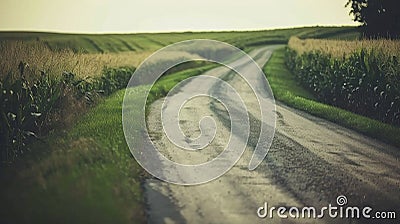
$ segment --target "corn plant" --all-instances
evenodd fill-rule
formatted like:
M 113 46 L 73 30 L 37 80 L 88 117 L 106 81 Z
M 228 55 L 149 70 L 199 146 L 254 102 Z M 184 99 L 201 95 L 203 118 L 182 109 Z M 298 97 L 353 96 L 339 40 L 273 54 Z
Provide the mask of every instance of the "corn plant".
M 319 98 L 323 102 L 349 110 L 353 112 L 395 125 L 400 125 L 400 66 L 397 57 L 390 57 L 380 52 L 376 52 L 372 50 L 362 50 L 340 58 L 318 51 L 305 52 L 299 55 L 295 50 L 288 49 L 286 55 L 286 61 L 287 65 L 295 74 L 300 83 L 314 92 Z
M 62 99 L 67 94 L 72 94 L 74 98 L 78 101 L 84 100 L 87 104 L 93 104 L 100 95 L 108 95 L 119 89 L 125 88 L 135 68 L 106 69 L 101 77 L 95 78 L 86 77 L 82 78 L 70 72 L 64 72 L 61 77 L 54 77 L 41 70 L 39 77 L 29 78 L 34 80 L 28 80 L 25 76 L 25 71 L 28 65 L 21 62 L 19 65 L 19 76 L 14 78 L 10 72 L 4 79 L 0 80 L 0 140 L 1 150 L 0 161 L 5 161 L 9 162 L 20 156 L 30 147 L 26 146 L 33 140 L 46 133 L 45 129 L 49 124 L 49 116 L 59 111 L 64 105 Z
M 0 123 L 0 139 L 2 147 L 1 154 L 2 161 L 9 161 L 14 159 L 25 152 L 27 142 L 33 139 L 38 138 L 36 133 L 40 124 L 46 116 L 51 110 L 51 108 L 59 98 L 60 94 L 58 87 L 49 81 L 49 77 L 43 74 L 39 79 L 32 83 L 25 77 L 24 72 L 28 65 L 21 62 L 19 65 L 19 77 L 15 80 L 10 73 L 6 76 L 4 80 L 0 81 L 0 100 L 1 104 L 0 113 L 1 118 Z

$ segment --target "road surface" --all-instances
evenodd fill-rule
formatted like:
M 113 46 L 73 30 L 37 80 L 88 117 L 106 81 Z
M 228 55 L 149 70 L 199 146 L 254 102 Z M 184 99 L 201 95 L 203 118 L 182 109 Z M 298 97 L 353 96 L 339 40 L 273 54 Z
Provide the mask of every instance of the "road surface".
M 208 183 L 195 186 L 183 186 L 171 184 L 155 179 L 148 179 L 145 184 L 145 194 L 149 223 L 344 223 L 357 222 L 353 220 L 328 218 L 326 213 L 324 219 L 280 219 L 275 212 L 273 218 L 267 217 L 263 219 L 257 216 L 257 211 L 266 201 L 269 207 L 284 207 L 288 209 L 292 206 L 300 208 L 304 206 L 324 207 L 330 204 L 337 206 L 336 198 L 340 195 L 347 196 L 347 205 L 363 207 L 370 206 L 376 211 L 396 211 L 399 217 L 400 197 L 400 153 L 398 149 L 327 121 L 288 107 L 278 102 L 276 108 L 277 119 L 275 136 L 270 151 L 262 164 L 254 171 L 247 170 L 255 144 L 253 140 L 258 138 L 259 117 L 260 113 L 256 98 L 243 80 L 238 75 L 229 75 L 229 69 L 216 68 L 205 74 L 226 79 L 242 96 L 248 109 L 252 132 L 243 156 L 231 170 L 221 177 Z M 203 116 L 211 116 L 215 121 L 218 128 L 216 136 L 209 146 L 199 152 L 192 152 L 181 150 L 171 143 L 163 132 L 160 114 L 163 98 L 151 105 L 147 121 L 150 135 L 158 149 L 172 161 L 198 163 L 209 161 L 221 152 L 229 139 L 230 133 L 229 117 L 220 104 L 207 97 L 198 97 L 186 103 L 180 113 L 180 123 L 182 131 L 189 137 L 195 137 L 200 134 L 198 123 Z M 209 91 L 222 91 L 219 85 L 212 85 L 202 80 L 193 80 L 185 85 L 174 97 L 184 97 L 185 91 L 189 93 L 200 86 L 209 86 Z M 261 68 L 266 63 L 276 46 L 268 46 L 249 52 Z

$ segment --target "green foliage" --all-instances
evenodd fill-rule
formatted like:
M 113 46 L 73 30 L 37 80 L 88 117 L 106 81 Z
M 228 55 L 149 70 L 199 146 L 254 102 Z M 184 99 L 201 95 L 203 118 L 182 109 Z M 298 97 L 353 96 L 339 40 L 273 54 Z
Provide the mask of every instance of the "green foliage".
M 75 125 L 66 132 L 59 131 L 52 133 L 42 142 L 31 144 L 32 152 L 24 156 L 24 160 L 17 160 L 13 166 L 1 167 L 0 174 L 1 189 L 0 194 L 0 223 L 145 223 L 144 205 L 141 182 L 144 172 L 132 157 L 124 138 L 121 117 L 123 100 L 125 91 L 120 90 L 100 102 L 86 114 L 80 117 Z M 137 87 L 135 97 L 141 97 L 144 93 L 144 88 Z M 132 109 L 136 109 L 133 104 Z
M 46 130 L 52 121 L 48 117 L 71 105 L 62 105 L 75 102 L 63 100 L 66 98 L 72 98 L 78 101 L 84 101 L 88 104 L 93 104 L 99 95 L 109 95 L 119 89 L 125 88 L 130 78 L 134 71 L 134 68 L 106 69 L 101 77 L 95 79 L 81 78 L 70 72 L 64 72 L 61 78 L 55 78 L 43 72 L 37 77 L 28 79 L 24 74 L 27 64 L 21 62 L 19 66 L 19 77 L 12 77 L 11 73 L 3 80 L 0 81 L 0 144 L 2 145 L 0 153 L 0 161 L 10 162 L 28 150 L 27 144 L 33 140 L 38 138 L 39 134 L 44 134 L 49 130 Z
M 6 161 L 13 160 L 26 150 L 26 143 L 33 138 L 37 138 L 36 133 L 48 115 L 52 112 L 54 107 L 60 99 L 63 87 L 60 82 L 56 82 L 43 72 L 37 80 L 30 82 L 24 75 L 24 71 L 28 65 L 21 62 L 19 66 L 20 77 L 17 79 L 13 79 L 10 73 L 4 80 L 0 81 L 0 100 L 1 104 L 0 111 L 0 143 L 2 146 L 0 161 Z
M 317 51 L 303 53 L 302 55 L 298 55 L 295 51 L 288 49 L 286 57 L 288 67 L 292 70 L 303 85 L 314 92 L 322 102 L 337 106 L 356 113 L 391 124 L 400 125 L 400 66 L 397 57 L 388 57 L 380 53 L 362 50 L 351 55 L 340 59 L 331 56 Z
M 285 56 L 286 50 L 283 48 L 275 51 L 270 59 L 264 68 L 265 74 L 266 74 L 276 99 L 294 108 L 299 109 L 311 114 L 328 120 L 352 129 L 367 135 L 392 144 L 400 147 L 400 139 L 398 136 L 400 132 L 400 128 L 372 119 L 329 105 L 319 102 L 310 89 L 298 84 L 299 80 L 285 65 Z
M 101 90 L 105 95 L 109 95 L 117 90 L 121 89 L 126 88 L 127 85 L 131 77 L 135 70 L 135 68 L 125 67 L 123 68 L 109 68 L 104 71 L 103 76 L 96 80 L 97 85 L 96 89 Z
M 312 92 L 300 85 L 298 81 L 294 75 L 288 70 L 285 64 L 285 48 L 280 48 L 275 50 L 265 66 L 264 71 L 267 77 L 269 83 L 276 99 L 283 102 L 286 96 L 297 96 L 308 99 L 316 100 L 316 98 Z
M 350 5 L 351 9 L 350 14 L 353 14 L 354 18 L 354 21 L 359 22 L 363 25 L 364 29 L 364 34 L 369 37 L 400 37 L 400 10 L 398 10 L 399 5 L 398 0 L 348 0 L 346 7 Z
M 172 88 L 178 83 L 183 80 L 193 76 L 199 75 L 211 69 L 216 67 L 218 65 L 207 62 L 201 62 L 196 65 L 201 67 L 189 69 L 177 72 L 172 74 L 168 71 L 158 80 L 156 82 L 152 87 L 150 91 L 147 99 L 146 104 L 149 105 L 154 102 L 154 101 L 167 95 Z M 175 70 L 174 68 L 178 69 L 182 69 L 186 67 L 184 64 L 182 68 L 178 66 L 171 69 L 171 70 Z M 188 63 L 193 64 L 194 63 Z
M 0 192 L 0 222 L 23 222 L 46 223 L 62 222 L 103 223 L 125 223 L 129 222 L 140 223 L 144 222 L 143 198 L 140 179 L 143 171 L 132 157 L 124 139 L 121 119 L 122 103 L 125 91 L 121 90 L 111 95 L 81 118 L 77 124 L 66 135 L 61 132 L 56 132 L 48 137 L 45 142 L 38 142 L 32 145 L 32 151 L 37 152 L 47 148 L 45 156 L 38 156 L 39 160 L 24 157 L 23 162 L 27 168 L 9 167 L 0 174 L 0 181 L 7 180 Z M 86 98 L 85 91 L 95 91 L 104 94 L 110 93 L 120 88 L 125 88 L 134 70 L 133 68 L 120 68 L 118 69 L 106 69 L 103 76 L 97 79 L 81 79 L 70 73 L 64 73 L 63 78 L 70 88 L 81 98 Z M 149 97 L 150 102 L 164 96 L 178 82 L 188 77 L 199 74 L 211 68 L 209 64 L 201 62 L 197 63 L 182 64 L 170 70 L 156 84 Z M 136 91 L 135 97 L 141 97 L 145 92 L 145 87 L 133 87 Z M 141 109 L 132 104 L 132 110 L 138 113 Z M 7 195 L 18 195 L 19 200 L 15 200 Z M 17 172 L 24 173 L 23 177 L 13 174 Z M 12 178 L 1 176 L 5 173 L 11 175 Z M 191 69 L 187 69 L 189 65 L 199 67 Z M 29 183 L 29 187 L 24 186 L 19 183 Z M 82 212 L 77 213 L 76 209 Z

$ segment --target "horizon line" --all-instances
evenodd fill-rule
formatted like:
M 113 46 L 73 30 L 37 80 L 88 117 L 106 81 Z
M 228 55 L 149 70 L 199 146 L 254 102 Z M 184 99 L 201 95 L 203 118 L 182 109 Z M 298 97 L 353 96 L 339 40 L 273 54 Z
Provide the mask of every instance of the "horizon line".
M 70 31 L 64 31 L 40 29 L 35 30 L 23 29 L 15 29 L 17 30 L 9 29 L 0 29 L 0 33 L 38 33 L 61 34 L 76 34 L 99 35 L 105 35 L 109 34 L 113 35 L 113 34 L 117 35 L 128 34 L 156 34 L 179 33 L 202 33 L 225 32 L 258 32 L 275 30 L 292 29 L 320 27 L 330 28 L 331 27 L 360 27 L 356 25 L 340 24 L 332 24 L 330 25 L 312 25 L 298 26 L 276 27 L 272 28 L 250 29 L 234 29 L 226 30 L 222 29 L 204 30 L 190 30 L 158 31 L 143 31 L 121 32 L 92 32 Z

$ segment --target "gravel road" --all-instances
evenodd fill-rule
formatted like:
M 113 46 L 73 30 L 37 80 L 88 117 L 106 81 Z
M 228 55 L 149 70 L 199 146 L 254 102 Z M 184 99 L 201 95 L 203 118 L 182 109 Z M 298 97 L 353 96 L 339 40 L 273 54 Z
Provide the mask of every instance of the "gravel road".
M 205 74 L 222 78 L 234 87 L 244 99 L 250 117 L 251 133 L 246 150 L 241 158 L 231 170 L 221 177 L 208 183 L 195 186 L 182 186 L 172 184 L 149 178 L 144 185 L 149 223 L 353 223 L 357 220 L 324 217 L 323 219 L 282 219 L 276 216 L 262 219 L 257 216 L 257 211 L 266 201 L 269 207 L 295 207 L 312 206 L 319 208 L 331 204 L 336 206 L 336 200 L 339 195 L 346 195 L 349 206 L 370 206 L 375 211 L 396 211 L 399 217 L 400 199 L 400 150 L 393 147 L 330 122 L 288 107 L 277 102 L 276 109 L 277 120 L 275 136 L 268 155 L 257 169 L 251 171 L 247 168 L 259 135 L 260 115 L 258 103 L 250 88 L 239 76 L 232 74 L 225 68 L 216 68 Z M 164 134 L 160 115 L 163 99 L 158 100 L 151 105 L 147 121 L 150 135 L 158 149 L 166 156 L 175 162 L 198 163 L 209 161 L 220 153 L 228 142 L 230 134 L 230 126 L 229 117 L 220 103 L 207 97 L 197 97 L 185 104 L 180 111 L 180 125 L 183 132 L 190 138 L 194 138 L 200 134 L 198 123 L 202 117 L 207 116 L 214 118 L 217 128 L 216 136 L 209 146 L 200 151 L 189 151 L 178 148 L 169 141 L 168 137 Z M 209 86 L 209 91 L 223 91 L 219 85 L 210 85 L 199 80 L 191 80 L 172 97 L 182 97 L 200 86 Z M 249 53 L 261 67 L 267 62 L 272 52 L 278 46 L 267 46 L 255 50 Z

